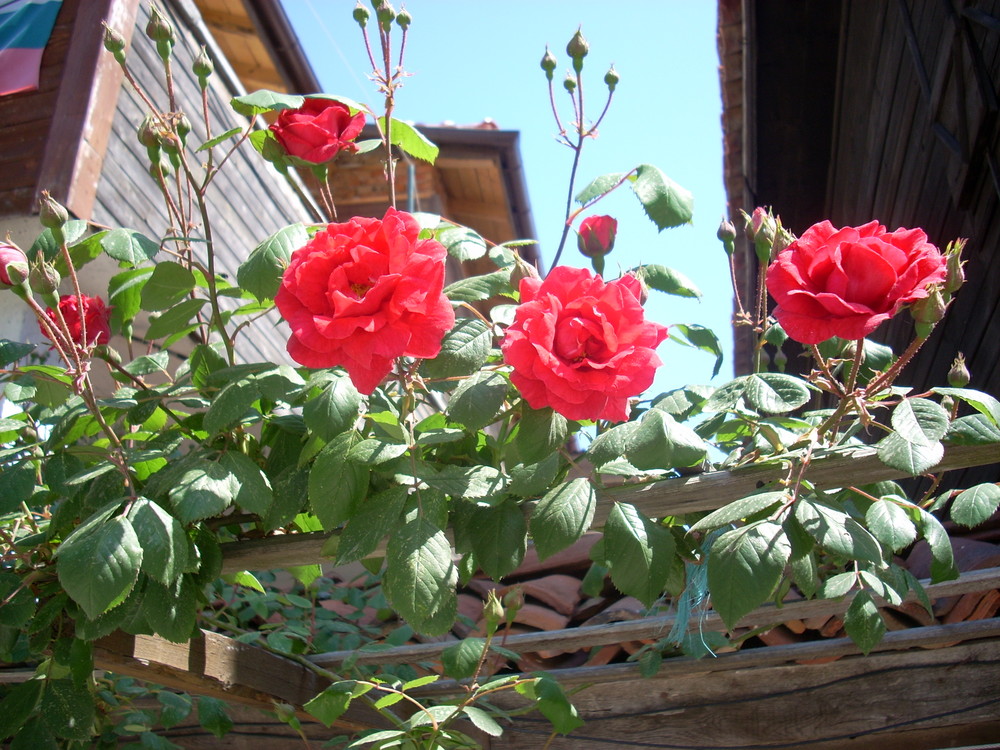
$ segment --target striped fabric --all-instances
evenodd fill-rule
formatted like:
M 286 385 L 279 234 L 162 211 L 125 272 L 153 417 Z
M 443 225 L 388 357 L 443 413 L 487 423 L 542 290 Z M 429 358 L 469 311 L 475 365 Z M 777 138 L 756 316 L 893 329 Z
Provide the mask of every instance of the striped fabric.
M 33 90 L 38 87 L 42 54 L 51 34 L 62 0 L 0 0 L 0 96 L 21 91 Z

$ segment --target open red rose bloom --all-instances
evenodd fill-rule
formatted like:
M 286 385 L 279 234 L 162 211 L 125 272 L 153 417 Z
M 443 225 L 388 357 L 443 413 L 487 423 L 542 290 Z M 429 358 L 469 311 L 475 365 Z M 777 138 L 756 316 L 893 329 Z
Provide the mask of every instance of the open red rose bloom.
M 109 343 L 111 337 L 110 326 L 110 311 L 101 298 L 82 295 L 79 301 L 75 294 L 68 294 L 60 297 L 58 305 L 60 314 L 65 321 L 73 341 L 80 346 L 101 345 Z M 58 326 L 58 315 L 52 308 L 46 308 L 46 315 Z M 47 335 L 44 327 L 40 326 L 42 333 Z M 82 300 L 82 308 L 78 303 Z M 84 341 L 84 327 L 86 339 Z
M 353 142 L 359 135 L 364 125 L 365 117 L 360 112 L 352 116 L 348 107 L 338 101 L 316 98 L 307 98 L 301 108 L 281 110 L 276 122 L 269 127 L 287 154 L 315 164 L 321 164 L 331 160 L 342 150 L 353 152 L 358 148 Z
M 502 343 L 503 358 L 513 369 L 511 380 L 532 408 L 550 407 L 569 419 L 622 421 L 628 418 L 628 399 L 649 387 L 661 362 L 654 350 L 667 336 L 667 328 L 646 320 L 640 302 L 641 282 L 630 274 L 607 283 L 587 270 L 557 266 L 545 279 L 525 278 L 520 283 L 521 303 Z
M 453 308 L 444 294 L 446 248 L 435 240 L 418 240 L 419 227 L 412 215 L 389 208 L 382 220 L 356 217 L 345 223 L 331 224 L 293 254 L 275 298 L 276 306 L 293 331 L 286 348 L 295 361 L 312 368 L 343 366 L 360 392 L 370 394 L 391 371 L 395 359 L 401 356 L 428 358 L 438 355 L 443 335 L 456 323 Z
M 928 295 L 928 286 L 945 281 L 946 260 L 921 229 L 899 229 L 890 233 L 876 221 L 857 227 L 836 228 L 827 220 L 809 228 L 800 238 L 778 254 L 767 271 L 766 286 L 778 305 L 772 313 L 790 338 L 804 344 L 816 344 L 833 337 L 855 340 L 868 336 L 879 324 L 893 316 L 905 305 Z

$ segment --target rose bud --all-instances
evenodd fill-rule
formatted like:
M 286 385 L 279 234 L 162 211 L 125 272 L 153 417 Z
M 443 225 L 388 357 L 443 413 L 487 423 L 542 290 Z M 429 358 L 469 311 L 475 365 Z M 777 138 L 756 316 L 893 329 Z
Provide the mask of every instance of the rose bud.
M 964 388 L 968 386 L 971 380 L 971 376 L 965 362 L 964 354 L 959 351 L 947 375 L 947 379 L 950 386 L 957 388 Z
M 613 248 L 617 231 L 617 220 L 610 216 L 602 215 L 588 217 L 581 222 L 578 232 L 578 248 L 583 255 L 589 258 L 607 255 Z
M 573 60 L 573 66 L 577 73 L 581 72 L 583 65 L 583 60 L 589 52 L 589 44 L 582 34 L 582 29 L 578 29 L 568 44 L 566 49 L 567 53 Z
M 112 53 L 116 61 L 120 64 L 125 64 L 125 56 L 124 51 L 126 46 L 126 42 L 124 38 L 119 32 L 104 23 L 104 36 L 103 41 L 105 49 Z
M 551 81 L 553 78 L 553 73 L 557 65 L 557 60 L 551 53 L 547 46 L 545 52 L 539 66 L 545 71 L 547 79 Z
M 396 24 L 405 32 L 407 31 L 412 22 L 412 17 L 408 11 L 402 7 L 396 17 Z
M 620 76 L 612 65 L 604 76 L 604 81 L 608 88 L 609 92 L 613 93 L 617 85 L 620 80 Z
M 9 243 L 0 242 L 0 286 L 9 287 L 22 285 L 29 274 L 27 257 L 21 249 Z
M 353 142 L 359 135 L 364 125 L 365 118 L 362 112 L 351 115 L 349 106 L 333 100 L 317 98 L 307 98 L 299 109 L 288 109 L 280 111 L 277 121 L 269 127 L 279 144 L 284 148 L 286 154 L 314 164 L 321 164 L 330 161 L 341 151 L 354 152 L 358 148 Z
M 192 71 L 196 76 L 198 80 L 200 89 L 203 91 L 207 88 L 208 83 L 208 79 L 214 71 L 214 64 L 203 45 L 200 52 L 196 58 L 192 66 Z
M 69 215 L 67 209 L 57 201 L 51 197 L 48 191 L 43 190 L 41 194 L 39 216 L 39 220 L 42 226 L 52 230 L 61 229 L 69 220 Z
M 945 251 L 945 256 L 947 260 L 947 275 L 944 284 L 944 291 L 952 295 L 959 290 L 965 281 L 964 262 L 961 257 L 963 251 L 966 243 L 966 239 L 959 239 L 949 244 Z
M 568 74 L 564 80 L 563 84 L 565 89 L 571 94 L 573 94 L 577 86 L 577 80 L 572 74 Z
M 734 241 L 736 236 L 735 226 L 727 218 L 723 217 L 717 231 L 717 238 L 723 243 L 725 251 L 728 256 L 732 256 L 735 251 Z

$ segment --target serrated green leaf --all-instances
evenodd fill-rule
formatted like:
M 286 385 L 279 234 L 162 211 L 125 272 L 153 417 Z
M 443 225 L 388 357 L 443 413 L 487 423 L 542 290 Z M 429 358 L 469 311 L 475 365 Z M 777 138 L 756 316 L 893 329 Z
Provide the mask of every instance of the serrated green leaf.
M 954 499 L 951 509 L 951 516 L 952 520 L 966 527 L 972 527 L 984 522 L 991 517 L 1000 505 L 1000 485 L 989 483 L 983 483 L 970 488 L 962 492 Z
M 179 478 L 176 483 L 169 491 L 169 498 L 176 515 L 182 523 L 189 523 L 220 514 L 234 501 L 239 489 L 236 479 L 227 468 L 218 463 L 197 458 Z
M 502 728 L 491 715 L 482 709 L 475 706 L 463 706 L 462 711 L 475 726 L 481 731 L 490 736 L 498 737 L 504 733 Z
M 165 372 L 169 364 L 170 353 L 165 350 L 154 353 L 138 357 L 127 364 L 123 365 L 123 369 L 128 373 L 139 376 L 148 375 L 157 372 Z
M 1000 429 L 985 414 L 977 413 L 977 414 L 961 417 L 951 422 L 946 438 L 949 443 L 956 445 L 976 445 L 1000 443 Z
M 454 621 L 457 610 L 456 586 L 458 579 L 457 570 L 453 562 L 451 546 L 443 531 L 422 517 L 417 516 L 402 526 L 389 540 L 386 558 L 386 569 L 383 579 L 383 590 L 393 609 L 401 615 L 414 630 L 429 635 L 439 635 L 449 630 Z
M 795 517 L 805 530 L 827 551 L 851 559 L 883 563 L 883 554 L 878 541 L 862 526 L 846 513 L 824 504 L 801 496 L 795 504 Z
M 247 511 L 262 516 L 266 515 L 273 502 L 273 492 L 269 481 L 258 465 L 243 453 L 231 450 L 223 454 L 220 459 L 220 464 L 226 468 L 234 478 L 238 489 L 234 499 L 237 505 Z
M 475 260 L 484 257 L 487 253 L 487 246 L 485 240 L 475 231 L 466 227 L 455 227 L 447 227 L 438 233 L 438 241 L 447 248 L 449 255 L 455 258 L 461 262 Z
M 918 524 L 923 535 L 929 546 L 932 555 L 931 574 L 931 582 L 935 583 L 958 578 L 959 571 L 955 562 L 951 540 L 940 521 L 930 513 L 918 507 L 919 517 Z
M 659 598 L 665 588 L 675 550 L 674 540 L 669 531 L 644 516 L 633 505 L 615 502 L 604 528 L 604 555 L 614 584 L 622 593 L 634 597 L 649 608 Z
M 354 697 L 352 693 L 355 683 L 351 681 L 340 681 L 332 684 L 305 704 L 303 708 L 310 714 L 326 726 L 331 727 L 333 723 L 345 713 Z
M 691 525 L 689 532 L 712 530 L 772 509 L 780 503 L 786 502 L 789 498 L 787 491 L 768 491 L 739 499 L 713 512 Z
M 160 311 L 168 309 L 189 295 L 195 285 L 195 275 L 186 268 L 175 262 L 169 261 L 163 261 L 156 264 L 152 273 L 141 289 L 141 309 L 149 311 Z
M 293 251 L 304 246 L 308 242 L 309 236 L 307 230 L 300 222 L 282 228 L 260 243 L 237 269 L 237 280 L 240 287 L 247 290 L 260 300 L 273 299 L 279 288 L 284 270 L 288 267 Z
M 559 485 L 543 496 L 531 515 L 530 524 L 531 534 L 541 561 L 567 547 L 578 539 L 590 528 L 596 509 L 596 491 L 586 478 L 577 478 Z
M 634 434 L 640 423 L 636 422 L 627 422 L 602 432 L 591 444 L 587 450 L 586 456 L 596 467 L 600 467 L 623 456 L 626 452 Z
M 198 718 L 201 726 L 220 739 L 232 729 L 233 723 L 227 713 L 225 704 L 217 699 L 201 695 L 198 699 Z
M 470 520 L 466 529 L 476 561 L 487 575 L 497 581 L 514 570 L 522 563 L 526 551 L 527 535 L 527 524 L 521 507 L 514 502 L 507 502 L 494 507 L 473 507 L 469 512 Z
M 664 293 L 689 298 L 702 298 L 702 293 L 695 284 L 678 271 L 659 264 L 650 264 L 637 267 L 634 271 L 651 288 Z
M 154 267 L 143 267 L 122 272 L 112 277 L 109 282 L 108 289 L 108 299 L 112 314 L 111 323 L 114 330 L 122 333 L 125 326 L 133 320 L 141 308 L 141 290 L 153 273 Z
M 435 358 L 424 361 L 423 368 L 428 376 L 432 378 L 452 377 L 471 374 L 477 371 L 488 359 L 492 346 L 492 332 L 487 324 L 477 318 L 459 318 L 454 328 L 446 334 L 441 343 L 441 350 Z
M 475 500 L 483 500 L 500 495 L 506 490 L 506 477 L 497 469 L 491 466 L 440 466 L 436 468 L 424 465 L 417 470 L 417 476 L 429 486 L 453 497 Z
M 505 400 L 508 386 L 506 378 L 495 372 L 482 371 L 466 379 L 462 383 L 453 393 L 447 407 L 447 414 L 449 419 L 471 430 L 476 430 L 491 423 L 502 407 Z
M 625 173 L 609 173 L 596 178 L 575 196 L 574 200 L 584 207 L 598 198 L 606 194 L 622 181 Z
M 57 570 L 60 583 L 73 600 L 77 602 L 90 619 L 94 619 L 124 600 L 136 582 L 143 557 L 143 551 L 132 525 L 126 517 L 119 516 L 91 526 L 85 524 L 69 535 L 59 548 Z
M 560 467 L 559 454 L 552 453 L 539 463 L 527 465 L 518 464 L 510 469 L 510 482 L 506 490 L 511 494 L 523 497 L 534 497 L 544 493 L 556 478 Z
M 634 466 L 640 469 L 666 469 L 693 466 L 705 461 L 708 446 L 692 429 L 678 422 L 669 414 L 660 410 L 650 410 L 643 417 L 637 429 L 630 434 L 624 456 Z
M 881 542 L 894 552 L 902 550 L 916 539 L 916 528 L 913 522 L 905 510 L 897 504 L 883 498 L 871 504 L 866 512 L 866 522 L 871 533 Z
M 50 679 L 46 683 L 39 707 L 38 712 L 48 730 L 59 737 L 71 740 L 89 741 L 93 733 L 96 703 L 88 685 L 78 685 L 69 679 Z
M 791 554 L 791 546 L 783 528 L 773 521 L 760 521 L 725 533 L 714 542 L 708 556 L 708 584 L 712 605 L 730 630 L 742 617 L 767 600 L 780 581 Z
M 228 384 L 219 391 L 205 415 L 203 422 L 204 430 L 210 434 L 215 434 L 230 427 L 243 418 L 260 397 L 259 389 L 255 381 L 251 379 L 238 379 Z
M 893 432 L 882 439 L 876 446 L 877 454 L 882 462 L 889 466 L 906 472 L 915 476 L 923 473 L 940 463 L 944 453 L 943 445 L 939 442 L 921 445 L 906 440 L 901 434 Z
M 391 143 L 399 148 L 410 156 L 433 164 L 438 156 L 439 148 L 412 126 L 405 122 L 392 118 L 391 120 L 390 137 Z M 384 127 L 384 117 L 378 118 L 380 125 Z
M 0 703 L 0 739 L 13 737 L 33 713 L 41 698 L 46 681 L 34 679 L 18 684 L 10 685 Z
M 142 610 L 146 621 L 152 625 L 158 635 L 174 643 L 185 643 L 190 641 L 195 630 L 199 602 L 198 587 L 189 574 L 181 577 L 170 586 L 165 586 L 155 581 L 148 582 L 142 596 Z
M 242 132 L 243 128 L 241 127 L 235 127 L 201 144 L 196 150 L 196 152 L 200 152 L 209 150 L 220 144 L 224 141 Z
M 154 502 L 145 498 L 140 498 L 133 503 L 129 516 L 140 546 L 143 550 L 141 569 L 152 578 L 166 585 L 173 584 L 188 567 L 189 541 L 179 521 Z
M 716 359 L 713 369 L 712 378 L 719 374 L 724 359 L 724 355 L 720 341 L 713 331 L 703 326 L 692 324 L 673 324 L 671 328 L 671 339 L 713 355 Z
M 16 361 L 25 357 L 35 349 L 35 345 L 27 343 L 17 342 L 5 339 L 0 339 L 0 367 L 6 367 Z
M 394 529 L 401 515 L 408 493 L 407 488 L 394 484 L 386 490 L 365 498 L 340 535 L 335 552 L 338 565 L 344 565 L 368 557 L 376 550 L 380 541 Z
M 369 438 L 360 441 L 350 449 L 347 455 L 347 460 L 366 465 L 376 465 L 388 462 L 405 454 L 408 449 L 407 445 L 380 438 Z
M 565 417 L 555 412 L 550 408 L 532 409 L 524 402 L 521 407 L 521 417 L 518 423 L 518 430 L 514 442 L 517 454 L 522 463 L 535 463 L 563 446 L 568 438 L 568 423 Z
M 921 398 L 904 398 L 893 411 L 891 419 L 892 426 L 903 439 L 912 444 L 923 446 L 934 446 L 947 433 L 949 422 L 949 413 L 937 403 Z
M 463 679 L 473 676 L 487 642 L 483 638 L 469 637 L 448 646 L 442 653 L 441 658 L 445 674 L 452 679 Z
M 324 440 L 330 441 L 339 434 L 350 428 L 357 419 L 362 402 L 362 397 L 346 374 L 331 375 L 319 395 L 309 400 L 303 408 L 303 416 L 306 426 Z
M 933 392 L 963 401 L 991 420 L 994 425 L 1000 427 L 1000 402 L 992 395 L 968 388 L 952 388 L 939 387 L 931 389 Z
M 562 688 L 556 680 L 548 676 L 537 677 L 534 684 L 534 693 L 538 710 L 548 719 L 555 731 L 561 734 L 567 734 L 584 725 L 573 705 L 568 700 Z
M 303 96 L 281 93 L 268 90 L 259 90 L 251 93 L 233 98 L 230 103 L 233 109 L 237 112 L 248 117 L 274 111 L 278 111 L 286 109 L 296 109 L 303 106 L 305 100 Z
M 199 313 L 201 309 L 208 301 L 204 299 L 185 299 L 157 316 L 151 316 L 149 328 L 147 329 L 146 336 L 151 339 L 158 339 L 176 334 L 190 326 L 193 318 Z
M 101 244 L 105 252 L 112 258 L 121 262 L 136 266 L 153 259 L 159 251 L 160 244 L 132 229 L 118 228 L 110 231 L 102 237 Z
M 504 294 L 510 295 L 512 291 L 510 287 L 510 269 L 503 269 L 488 274 L 473 276 L 453 282 L 444 288 L 444 294 L 453 302 L 472 302 L 485 300 L 497 295 Z
M 847 634 L 865 655 L 869 654 L 882 638 L 886 629 L 884 621 L 870 594 L 863 590 L 856 594 L 844 617 L 844 627 Z
M 644 164 L 636 168 L 636 176 L 632 186 L 635 194 L 640 201 L 646 213 L 660 231 L 664 229 L 679 226 L 690 222 L 693 214 L 693 196 L 689 191 L 674 182 L 655 166 Z
M 47 261 L 58 263 L 61 252 L 61 244 L 56 241 L 51 229 L 45 228 L 35 240 L 26 253 L 29 261 L 34 261 L 40 253 Z M 70 220 L 64 224 L 62 228 L 65 241 L 71 246 L 84 239 L 89 228 L 87 222 L 82 220 Z
M 779 373 L 757 373 L 747 377 L 745 385 L 747 399 L 759 410 L 770 413 L 783 413 L 791 411 L 803 405 L 809 400 L 810 394 L 809 389 L 803 381 L 796 377 Z
M 324 447 L 317 456 L 309 476 L 309 499 L 311 508 L 326 530 L 332 530 L 353 516 L 368 490 L 370 471 L 368 467 L 347 460 L 347 453 L 358 440 L 357 433 L 341 433 Z

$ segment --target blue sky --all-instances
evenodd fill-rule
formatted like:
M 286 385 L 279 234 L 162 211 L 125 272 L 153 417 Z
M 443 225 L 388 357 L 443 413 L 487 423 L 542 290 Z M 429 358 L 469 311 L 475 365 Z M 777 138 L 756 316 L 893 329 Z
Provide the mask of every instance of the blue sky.
M 418 124 L 474 124 L 491 117 L 502 129 L 518 130 L 533 215 L 546 266 L 551 263 L 561 231 L 572 152 L 556 142 L 545 77 L 538 64 L 548 44 L 558 61 L 556 83 L 572 68 L 565 47 L 579 25 L 591 46 L 583 72 L 591 119 L 599 114 L 606 92 L 602 77 L 612 62 L 621 77 L 611 108 L 596 138 L 585 145 L 577 182 L 578 190 L 600 174 L 626 171 L 642 163 L 654 164 L 695 194 L 695 213 L 692 225 L 658 233 L 628 189 L 600 202 L 591 212 L 614 215 L 620 222 L 616 247 L 607 260 L 606 278 L 640 263 L 662 263 L 683 273 L 705 293 L 700 302 L 654 293 L 647 304 L 647 315 L 662 324 L 695 323 L 712 328 L 722 341 L 726 359 L 722 372 L 713 382 L 716 386 L 731 377 L 731 294 L 725 257 L 715 233 L 726 206 L 722 183 L 722 151 L 715 6 L 714 0 L 635 0 L 619 3 L 606 0 L 507 0 L 501 4 L 469 0 L 410 0 L 404 4 L 413 17 L 404 66 L 412 74 L 398 94 L 395 116 Z M 350 15 L 356 0 L 282 0 L 325 91 L 376 105 L 381 100 L 367 76 L 369 67 L 360 31 Z M 710 382 L 713 357 L 666 341 L 658 350 L 664 362 L 651 393 L 685 384 Z M 573 244 L 564 251 L 563 264 L 588 266 Z M 556 93 L 564 121 L 571 119 L 568 96 L 559 83 Z

